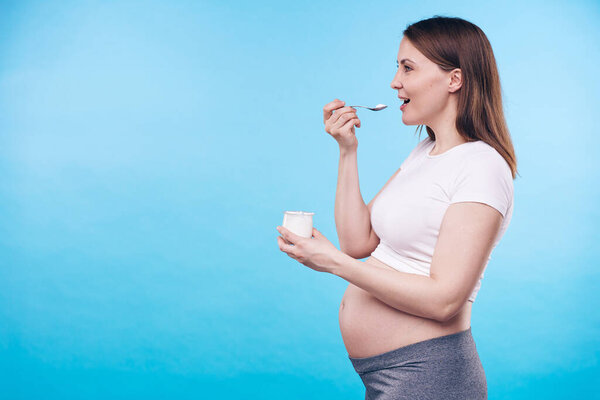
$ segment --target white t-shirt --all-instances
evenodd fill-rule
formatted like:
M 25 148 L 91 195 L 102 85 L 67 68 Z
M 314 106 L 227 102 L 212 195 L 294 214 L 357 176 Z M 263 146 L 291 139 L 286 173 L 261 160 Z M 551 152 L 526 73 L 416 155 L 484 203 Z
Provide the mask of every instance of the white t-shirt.
M 436 143 L 427 136 L 415 148 L 401 165 L 400 171 L 379 195 L 373 204 L 371 215 L 372 227 L 381 241 L 371 256 L 400 271 L 429 276 L 431 263 L 442 220 L 449 205 L 458 202 L 478 202 L 487 204 L 498 210 L 504 218 L 494 244 L 494 249 L 509 225 L 512 216 L 513 204 L 513 181 L 510 167 L 504 159 L 493 147 L 482 141 L 469 142 L 458 145 L 441 154 L 429 155 Z M 481 281 L 484 276 L 483 271 L 468 300 L 473 302 L 481 286 Z

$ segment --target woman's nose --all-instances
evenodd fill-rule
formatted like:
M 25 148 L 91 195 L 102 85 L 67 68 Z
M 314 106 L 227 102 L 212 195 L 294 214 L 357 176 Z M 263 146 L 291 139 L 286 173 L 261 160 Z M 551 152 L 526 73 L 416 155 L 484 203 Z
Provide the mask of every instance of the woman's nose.
M 398 89 L 402 87 L 401 83 L 400 83 L 398 78 L 398 74 L 396 74 L 393 79 L 391 83 L 391 88 L 394 89 Z

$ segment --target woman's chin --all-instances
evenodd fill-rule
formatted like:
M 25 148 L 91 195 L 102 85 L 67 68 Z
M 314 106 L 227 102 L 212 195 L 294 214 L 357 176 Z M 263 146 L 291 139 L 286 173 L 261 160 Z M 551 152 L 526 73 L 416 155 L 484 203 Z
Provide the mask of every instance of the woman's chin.
M 415 125 L 417 124 L 412 120 L 409 118 L 407 118 L 403 113 L 402 118 L 403 125 L 404 124 L 408 126 Z

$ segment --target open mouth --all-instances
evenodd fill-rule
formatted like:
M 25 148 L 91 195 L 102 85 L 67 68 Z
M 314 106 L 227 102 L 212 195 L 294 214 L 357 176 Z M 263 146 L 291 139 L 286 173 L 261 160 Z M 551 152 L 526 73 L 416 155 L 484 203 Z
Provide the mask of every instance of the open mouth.
M 403 104 L 408 104 L 410 101 L 410 99 L 405 99 L 407 100 L 404 100 Z

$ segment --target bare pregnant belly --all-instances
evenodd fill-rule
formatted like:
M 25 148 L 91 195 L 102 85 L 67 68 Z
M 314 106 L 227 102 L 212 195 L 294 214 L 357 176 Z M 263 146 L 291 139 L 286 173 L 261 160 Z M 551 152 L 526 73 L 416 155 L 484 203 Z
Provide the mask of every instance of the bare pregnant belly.
M 467 301 L 460 312 L 449 321 L 442 322 L 417 316 L 400 311 L 382 302 L 366 291 L 350 283 L 344 294 L 339 311 L 339 321 L 341 333 L 346 349 L 350 357 L 357 358 L 369 357 L 396 349 L 417 342 L 466 330 L 470 327 L 470 322 L 472 303 Z M 395 269 L 370 256 L 365 262 L 384 268 Z

